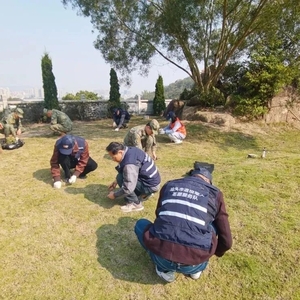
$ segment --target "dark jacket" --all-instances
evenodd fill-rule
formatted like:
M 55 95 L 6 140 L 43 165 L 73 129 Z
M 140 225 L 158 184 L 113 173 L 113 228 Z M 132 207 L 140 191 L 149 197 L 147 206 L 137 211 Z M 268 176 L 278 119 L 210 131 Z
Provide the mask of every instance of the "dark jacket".
M 74 136 L 75 140 L 75 143 L 72 151 L 71 156 L 78 160 L 74 173 L 77 177 L 83 172 L 86 166 L 89 159 L 89 151 L 88 144 L 85 139 L 84 139 L 80 137 Z M 58 147 L 61 139 L 58 139 L 55 145 L 52 156 L 50 160 L 51 169 L 51 173 L 54 180 L 54 181 L 58 181 L 61 180 L 60 171 L 60 167 L 58 161 L 59 152 Z

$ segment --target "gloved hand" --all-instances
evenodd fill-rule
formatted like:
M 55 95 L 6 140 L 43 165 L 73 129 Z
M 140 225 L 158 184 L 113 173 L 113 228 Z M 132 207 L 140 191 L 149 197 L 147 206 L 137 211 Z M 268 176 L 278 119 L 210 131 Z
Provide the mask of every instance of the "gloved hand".
M 115 131 L 119 131 L 119 128 L 115 128 Z
M 75 183 L 77 178 L 76 175 L 72 175 L 68 182 L 71 184 Z
M 165 130 L 162 128 L 159 129 L 159 134 L 165 134 Z
M 62 185 L 61 181 L 56 181 L 55 183 L 54 181 L 53 188 L 57 189 L 60 189 Z

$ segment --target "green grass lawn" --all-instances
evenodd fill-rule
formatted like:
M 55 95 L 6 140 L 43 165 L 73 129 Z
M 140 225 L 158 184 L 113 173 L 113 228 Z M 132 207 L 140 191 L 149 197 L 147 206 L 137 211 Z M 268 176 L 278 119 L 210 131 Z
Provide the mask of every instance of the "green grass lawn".
M 115 132 L 111 128 L 111 119 L 91 122 L 75 122 L 73 134 L 85 137 L 89 143 L 91 157 L 98 162 L 98 169 L 85 180 L 78 180 L 73 186 L 65 186 L 59 190 L 53 189 L 49 162 L 56 138 L 51 135 L 47 124 L 27 126 L 27 131 L 24 135 L 25 146 L 14 151 L 4 150 L 0 154 L 1 171 L 0 226 L 0 299 L 205 299 L 284 299 L 300 299 L 299 261 L 300 257 L 300 201 L 299 152 L 300 136 L 298 130 L 285 126 L 270 127 L 256 124 L 256 130 L 243 131 L 238 129 L 225 131 L 196 122 L 187 123 L 188 136 L 184 144 L 176 145 L 169 142 L 166 136 L 158 136 L 159 147 L 157 165 L 162 176 L 162 182 L 181 177 L 191 169 L 195 160 L 215 163 L 213 183 L 223 191 L 228 210 L 234 243 L 232 249 L 221 258 L 213 257 L 200 279 L 195 281 L 178 273 L 175 283 L 166 284 L 156 275 L 154 267 L 146 253 L 140 246 L 133 231 L 134 223 L 140 218 L 153 219 L 158 194 L 145 202 L 145 211 L 125 214 L 120 211 L 123 200 L 112 201 L 107 198 L 107 186 L 113 181 L 116 174 L 114 162 L 107 158 L 105 148 L 112 141 L 122 141 L 126 131 Z M 264 146 L 268 149 L 266 158 L 246 158 L 249 153 L 260 155 Z M 148 121 L 135 116 L 129 125 L 144 124 Z M 166 126 L 166 121 L 158 119 Z

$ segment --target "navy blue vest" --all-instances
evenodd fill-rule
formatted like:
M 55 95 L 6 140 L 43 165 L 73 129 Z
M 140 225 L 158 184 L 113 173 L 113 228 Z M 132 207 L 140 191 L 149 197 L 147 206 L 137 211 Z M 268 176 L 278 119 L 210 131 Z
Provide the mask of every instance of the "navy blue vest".
M 124 166 L 130 164 L 135 165 L 139 167 L 139 174 L 138 179 L 146 186 L 150 187 L 154 187 L 160 184 L 161 178 L 157 168 L 154 162 L 151 157 L 142 150 L 136 147 L 126 147 L 127 149 L 123 159 L 120 163 L 116 168 L 119 173 L 123 173 Z
M 75 158 L 78 159 L 79 159 L 81 155 L 85 149 L 85 139 L 77 136 L 73 136 L 73 137 L 76 141 L 77 142 L 79 151 L 75 154 Z M 59 145 L 61 141 L 61 139 L 58 139 L 56 143 L 56 147 L 59 148 Z
M 162 205 L 158 211 L 158 216 L 150 230 L 151 234 L 159 239 L 168 241 L 194 248 L 199 248 L 205 250 L 211 249 L 212 229 L 210 225 L 213 222 L 217 212 L 217 205 L 216 201 L 219 190 L 215 187 L 207 183 L 199 177 L 191 176 L 187 177 L 167 182 L 164 188 L 161 200 Z

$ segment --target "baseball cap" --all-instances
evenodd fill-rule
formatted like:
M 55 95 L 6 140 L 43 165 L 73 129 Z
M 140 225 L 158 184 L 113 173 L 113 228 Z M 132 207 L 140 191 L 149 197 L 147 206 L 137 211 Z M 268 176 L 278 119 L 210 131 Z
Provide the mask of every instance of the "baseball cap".
M 65 135 L 60 139 L 60 143 L 58 145 L 58 149 L 61 154 L 66 155 L 70 155 L 72 153 L 75 142 L 75 138 L 73 136 L 69 135 Z
M 151 128 L 154 134 L 157 135 L 158 133 L 158 129 L 159 131 L 160 126 L 157 120 L 155 119 L 154 119 L 150 121 L 149 125 Z
M 23 110 L 21 108 L 17 108 L 16 107 L 15 112 L 19 117 L 19 118 L 23 118 L 23 114 L 24 114 Z
M 210 180 L 211 183 L 212 181 L 212 175 L 206 168 L 202 168 L 202 167 L 198 169 L 194 169 L 191 173 L 192 177 L 194 175 L 198 175 L 198 174 L 202 175 Z
M 175 114 L 173 111 L 171 111 L 167 114 L 166 118 L 167 120 L 172 119 L 177 116 Z

